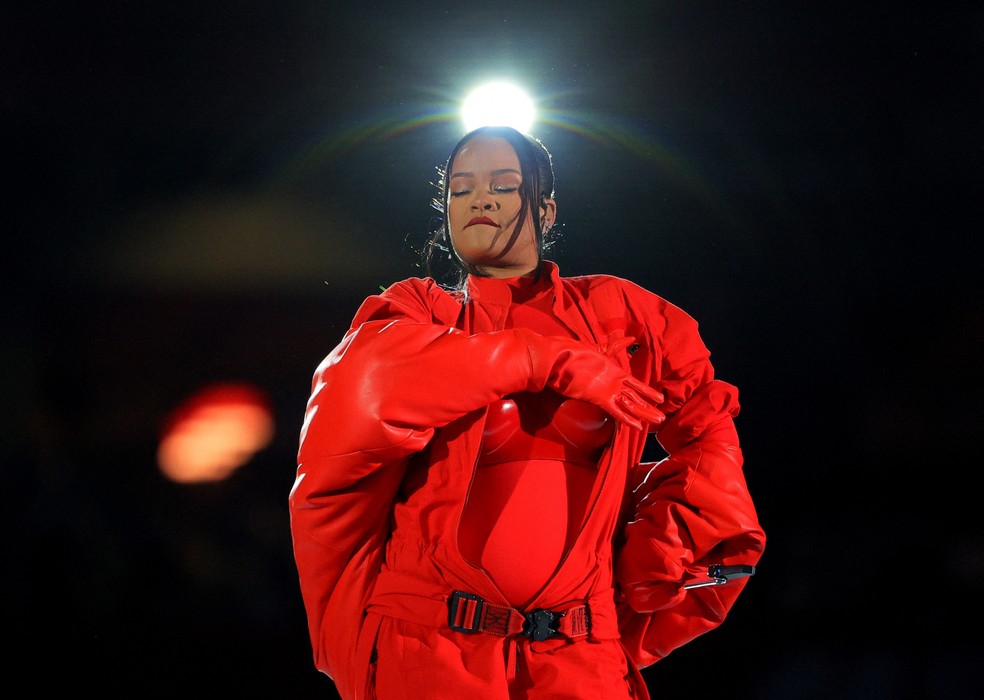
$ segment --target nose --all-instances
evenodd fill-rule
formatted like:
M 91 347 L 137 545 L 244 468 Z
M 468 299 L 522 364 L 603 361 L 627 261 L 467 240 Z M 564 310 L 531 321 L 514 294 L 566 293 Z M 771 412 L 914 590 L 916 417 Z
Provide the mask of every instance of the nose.
M 498 208 L 498 204 L 490 194 L 486 193 L 478 193 L 474 199 L 472 204 L 472 208 L 484 211 L 490 211 Z

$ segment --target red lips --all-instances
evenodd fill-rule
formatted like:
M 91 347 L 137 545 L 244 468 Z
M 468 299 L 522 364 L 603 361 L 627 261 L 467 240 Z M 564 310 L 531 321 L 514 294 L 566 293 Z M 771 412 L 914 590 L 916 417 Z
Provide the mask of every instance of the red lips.
M 465 229 L 474 225 L 484 225 L 497 226 L 496 222 L 487 217 L 474 217 L 465 225 Z

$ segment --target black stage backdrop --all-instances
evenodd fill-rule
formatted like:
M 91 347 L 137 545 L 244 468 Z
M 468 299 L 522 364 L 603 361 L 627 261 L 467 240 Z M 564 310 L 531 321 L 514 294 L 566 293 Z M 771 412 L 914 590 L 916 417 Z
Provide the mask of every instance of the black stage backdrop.
M 332 684 L 313 669 L 290 546 L 286 505 L 303 411 L 313 368 L 342 335 L 361 298 L 398 279 L 421 273 L 415 252 L 432 224 L 433 170 L 462 131 L 454 113 L 467 87 L 489 77 L 511 77 L 534 95 L 545 115 L 533 131 L 554 151 L 562 240 L 552 254 L 566 275 L 605 272 L 633 279 L 697 317 L 720 377 L 740 387 L 747 477 L 770 540 L 760 568 L 724 625 L 644 671 L 655 698 L 971 698 L 981 686 L 980 603 L 984 578 L 984 531 L 977 512 L 984 326 L 980 255 L 984 33 L 983 10 L 878 3 L 698 2 L 578 3 L 340 3 L 19 3 L 2 11 L 5 168 L 2 340 L 3 618 L 13 662 L 7 676 L 38 686 L 154 696 L 201 690 L 269 697 L 332 698 Z M 226 482 L 193 486 L 170 483 L 154 467 L 163 417 L 197 388 L 214 381 L 249 381 L 269 394 L 277 424 L 274 441 Z

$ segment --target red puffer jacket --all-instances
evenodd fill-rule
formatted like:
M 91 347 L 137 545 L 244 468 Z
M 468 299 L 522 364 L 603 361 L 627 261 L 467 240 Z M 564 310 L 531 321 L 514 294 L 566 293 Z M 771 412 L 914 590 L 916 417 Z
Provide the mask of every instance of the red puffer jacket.
M 542 390 L 555 366 L 557 350 L 551 340 L 519 329 L 503 330 L 510 299 L 470 288 L 468 295 L 448 293 L 432 280 L 413 278 L 398 283 L 364 302 L 343 340 L 317 368 L 301 434 L 296 481 L 290 495 L 291 528 L 316 667 L 333 679 L 342 697 L 363 698 L 369 681 L 374 630 L 365 630 L 366 610 L 401 617 L 400 594 L 410 593 L 429 604 L 446 606 L 452 590 L 470 591 L 497 605 L 509 605 L 484 573 L 461 559 L 456 542 L 457 528 L 478 456 L 487 405 L 512 392 Z M 558 570 L 531 607 L 555 609 L 574 600 L 592 600 L 591 635 L 602 639 L 618 637 L 639 669 L 722 623 L 747 580 L 742 578 L 724 586 L 684 590 L 683 579 L 702 575 L 710 564 L 757 564 L 766 542 L 742 473 L 742 456 L 732 418 L 738 413 L 737 389 L 716 379 L 695 321 L 676 306 L 630 282 L 606 275 L 562 278 L 555 264 L 543 263 L 555 289 L 554 313 L 578 340 L 664 394 L 667 420 L 654 431 L 669 457 L 658 464 L 640 464 L 647 434 L 621 423 L 603 455 L 582 530 Z

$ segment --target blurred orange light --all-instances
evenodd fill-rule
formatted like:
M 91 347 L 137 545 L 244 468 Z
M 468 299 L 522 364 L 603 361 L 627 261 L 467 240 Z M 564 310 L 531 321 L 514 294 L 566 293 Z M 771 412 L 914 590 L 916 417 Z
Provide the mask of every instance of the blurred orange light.
M 270 444 L 274 434 L 274 422 L 269 402 L 264 393 L 250 384 L 217 384 L 205 388 L 193 395 L 172 412 L 165 423 L 157 454 L 158 465 L 162 473 L 171 480 L 182 483 L 212 482 L 225 479 L 246 463 L 258 452 Z

